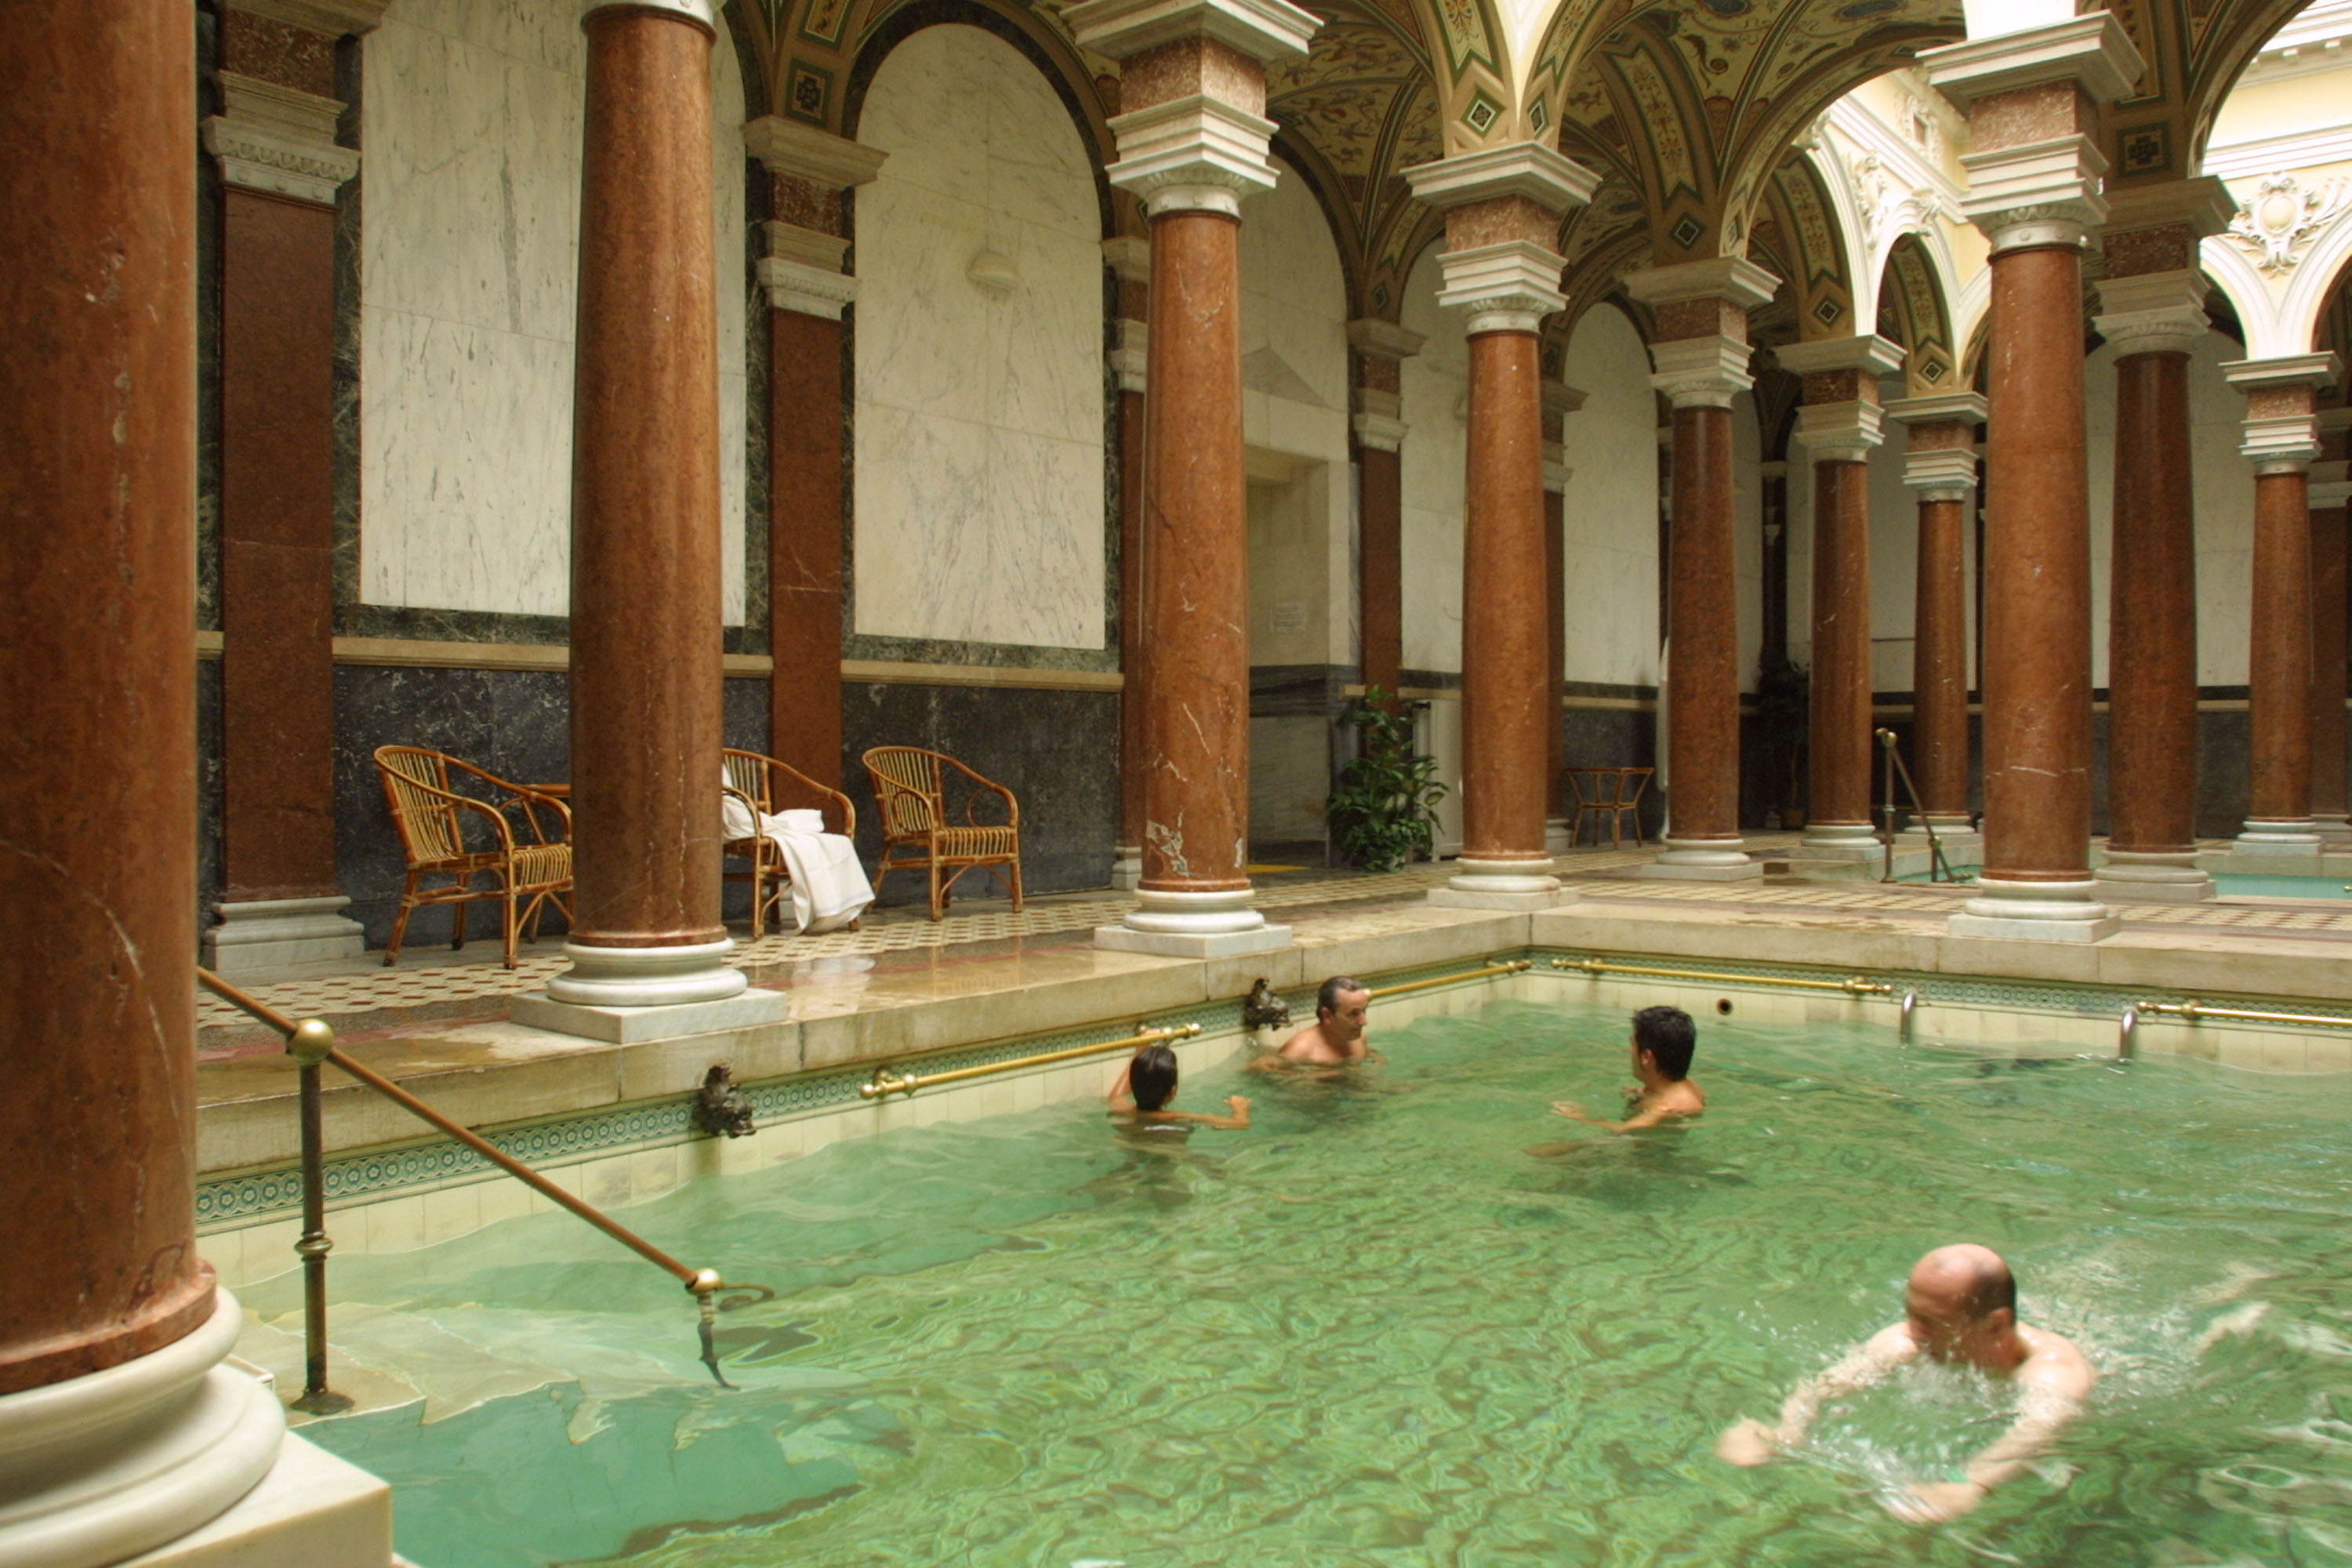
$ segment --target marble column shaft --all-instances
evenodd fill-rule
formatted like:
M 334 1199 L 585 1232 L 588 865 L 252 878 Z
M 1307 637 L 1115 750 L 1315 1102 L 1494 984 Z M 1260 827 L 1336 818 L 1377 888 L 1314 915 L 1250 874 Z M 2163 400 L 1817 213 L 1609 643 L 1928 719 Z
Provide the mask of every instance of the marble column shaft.
M 1969 811 L 1969 690 L 1965 540 L 1969 510 L 1965 498 L 1933 496 L 1918 501 L 1918 559 L 1916 583 L 1913 771 L 1927 816 L 1966 818 Z
M 1811 774 L 1809 826 L 1871 826 L 1871 791 L 1874 754 L 1870 623 L 1869 474 L 1866 463 L 1840 459 L 1814 463 L 1815 526 L 1812 551 L 1812 662 L 1809 729 Z
M 771 754 L 828 788 L 841 788 L 843 770 L 842 653 L 843 640 L 844 393 L 842 369 L 844 336 L 839 320 L 775 307 L 770 310 L 770 458 Z
M 2252 562 L 2253 604 L 2249 666 L 2251 700 L 2250 822 L 2308 824 L 2311 811 L 2312 743 L 2310 693 L 2312 688 L 2311 530 L 2305 470 L 2298 467 L 2256 473 Z
M 1729 407 L 1701 404 L 1674 409 L 1669 605 L 1668 736 L 1672 840 L 1738 847 L 1741 840 L 1738 818 L 1739 740 L 1732 416 Z
M 2352 542 L 2348 540 L 2344 480 L 2310 484 L 2313 658 L 2311 724 L 2312 748 L 2311 803 L 2315 821 L 2322 834 L 2341 840 L 2352 791 L 2347 791 L 2347 637 L 2352 637 L 2347 594 L 2352 594 Z
M 715 279 L 710 178 L 709 29 L 677 12 L 615 5 L 588 15 L 575 416 L 571 691 L 576 858 L 574 948 L 676 947 L 719 942 L 722 619 L 719 502 Z
M 1539 345 L 1533 331 L 1496 330 L 1470 336 L 1470 410 L 1465 545 L 1463 671 L 1465 743 L 1463 861 L 1544 862 L 1548 743 L 1546 720 L 1549 593 L 1543 576 L 1529 567 L 1546 558 L 1541 457 Z
M 9 1174 L 9 1253 L 0 1274 L 0 1395 L 116 1366 L 183 1340 L 213 1313 L 215 1281 L 194 1242 L 195 887 L 194 559 L 196 68 L 190 10 L 172 0 L 93 0 L 79 6 L 0 6 L 0 61 L 10 65 L 0 124 L 16 157 L 0 254 L 0 995 L 9 1083 L 0 1098 L 0 1163 Z M 71 1442 L 63 1440 L 58 1470 L 72 1473 Z
M 2110 853 L 2188 854 L 2194 852 L 2198 739 L 2195 570 L 2187 352 L 2134 353 L 2117 360 L 2109 645 Z
M 1184 209 L 1151 219 L 1150 388 L 1145 401 L 1144 608 L 1154 644 L 1141 715 L 1146 818 L 1142 889 L 1160 892 L 1199 893 L 1247 889 L 1249 712 L 1246 503 L 1241 397 L 1239 219 L 1222 212 Z

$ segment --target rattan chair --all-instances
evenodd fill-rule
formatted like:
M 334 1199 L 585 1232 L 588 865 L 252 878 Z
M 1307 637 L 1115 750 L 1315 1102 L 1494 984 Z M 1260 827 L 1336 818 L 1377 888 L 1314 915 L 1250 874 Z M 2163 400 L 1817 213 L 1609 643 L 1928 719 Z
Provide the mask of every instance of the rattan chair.
M 856 816 L 849 796 L 816 783 L 778 760 L 756 752 L 730 748 L 724 751 L 725 795 L 742 803 L 757 826 L 761 816 L 797 807 L 835 808 L 826 830 L 855 838 Z M 774 839 L 756 833 L 750 837 L 725 842 L 723 854 L 749 862 L 749 869 L 722 872 L 725 881 L 748 881 L 751 887 L 751 937 L 762 937 L 770 911 L 776 912 L 779 931 L 792 923 L 782 913 L 791 883 L 790 870 Z M 847 929 L 857 930 L 863 920 L 853 921 Z
M 872 748 L 862 754 L 880 808 L 884 847 L 874 880 L 877 893 L 891 869 L 926 868 L 929 877 L 930 919 L 940 921 L 957 880 L 969 870 L 982 869 L 1008 889 L 1014 912 L 1024 908 L 1019 858 L 1019 806 L 1012 792 L 944 753 L 908 746 Z M 962 824 L 950 823 L 945 787 L 950 768 L 963 776 L 971 787 L 964 803 Z M 982 824 L 976 814 L 982 802 L 992 795 L 1002 798 L 1007 819 L 1003 825 Z
M 533 940 L 545 908 L 551 901 L 570 918 L 572 879 L 570 809 L 563 801 L 502 779 L 442 752 L 422 748 L 384 745 L 373 753 L 406 859 L 406 884 L 384 963 L 396 963 L 412 911 L 426 905 L 454 905 L 452 950 L 463 949 L 470 904 L 495 900 L 504 905 L 504 966 L 517 967 L 517 941 L 526 921 Z M 486 800 L 452 788 L 452 770 L 505 796 Z M 452 878 L 448 887 L 422 888 L 425 878 Z M 478 888 L 476 879 L 486 875 L 493 885 Z
M 1654 771 L 1651 768 L 1624 766 L 1571 766 L 1566 771 L 1577 820 L 1570 835 L 1571 847 L 1579 840 L 1589 819 L 1593 823 L 1593 846 L 1598 847 L 1601 820 L 1608 823 L 1612 849 L 1622 848 L 1623 826 L 1628 816 L 1633 819 L 1633 837 L 1637 847 L 1643 843 L 1640 817 L 1641 801 Z

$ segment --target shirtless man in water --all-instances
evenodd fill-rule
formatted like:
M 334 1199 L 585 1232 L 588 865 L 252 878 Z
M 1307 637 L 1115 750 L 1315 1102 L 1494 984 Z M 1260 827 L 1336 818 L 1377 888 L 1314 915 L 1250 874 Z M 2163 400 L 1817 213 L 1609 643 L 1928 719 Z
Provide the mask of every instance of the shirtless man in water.
M 1914 1522 L 1935 1523 L 1958 1519 L 1979 1506 L 1993 1488 L 2021 1472 L 2049 1448 L 2060 1430 L 2078 1415 L 2097 1374 L 2075 1345 L 2056 1333 L 2017 1321 L 2013 1276 L 2000 1256 L 1980 1245 L 1962 1244 L 1936 1248 L 1918 1261 L 1908 1280 L 1906 1319 L 1874 1335 L 1860 1350 L 1798 1387 L 1784 1403 L 1777 1426 L 1745 1419 L 1724 1433 L 1716 1448 L 1719 1457 L 1741 1467 L 1764 1464 L 1777 1450 L 1800 1444 L 1823 1402 L 1875 1384 L 1902 1365 L 1921 1361 L 1970 1367 L 2011 1383 L 2018 1393 L 2017 1418 L 2001 1436 L 1971 1458 L 1948 1480 L 1914 1485 L 1886 1503 L 1891 1512 Z
M 1639 1082 L 1627 1091 L 1627 1118 L 1618 1121 L 1591 1115 L 1577 1101 L 1553 1101 L 1553 1113 L 1615 1132 L 1637 1131 L 1669 1122 L 1690 1121 L 1705 1111 L 1706 1095 L 1688 1075 L 1696 1047 L 1696 1025 L 1687 1013 L 1674 1006 L 1657 1005 L 1642 1009 L 1633 1016 L 1630 1061 Z
M 1250 1063 L 1250 1070 L 1273 1071 L 1307 1068 L 1339 1068 L 1382 1059 L 1369 1047 L 1366 1026 L 1370 997 L 1368 989 L 1353 977 L 1339 975 L 1325 980 L 1318 994 L 1317 1022 L 1295 1033 L 1278 1050 Z

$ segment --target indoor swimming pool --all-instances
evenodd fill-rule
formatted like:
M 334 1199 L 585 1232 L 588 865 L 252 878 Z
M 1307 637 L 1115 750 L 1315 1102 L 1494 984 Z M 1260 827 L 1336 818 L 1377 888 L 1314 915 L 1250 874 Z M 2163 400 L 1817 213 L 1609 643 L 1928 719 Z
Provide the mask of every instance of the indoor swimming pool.
M 674 1283 L 562 1214 L 516 1220 L 422 1251 L 335 1260 L 337 1377 L 406 1402 L 306 1426 L 306 1435 L 395 1484 L 398 1549 L 422 1568 L 925 1564 L 2312 1564 L 2352 1562 L 2352 1298 L 2343 1288 L 2352 1078 L 2257 1078 L 2191 1061 L 1895 1047 L 1886 1023 L 1791 1026 L 1703 1016 L 1696 1068 L 1710 1109 L 1690 1128 L 1622 1139 L 1549 1114 L 1562 1096 L 1608 1112 L 1628 1078 L 1622 1011 L 1512 1002 L 1374 1034 L 1388 1060 L 1348 1083 L 1276 1083 L 1232 1064 L 1186 1079 L 1178 1104 L 1208 1110 L 1236 1091 L 1255 1098 L 1252 1129 L 1126 1137 L 1080 1104 L 868 1137 L 755 1173 L 703 1180 L 627 1216 L 649 1238 L 777 1293 L 720 1319 L 728 1391 L 698 1364 L 690 1307 Z M 1807 1450 L 1752 1471 L 1714 1458 L 1715 1436 L 1901 1313 L 1903 1276 L 1925 1247 L 1960 1238 L 1994 1245 L 2018 1269 L 2023 1318 L 2074 1338 L 2105 1376 L 2059 1449 L 1956 1525 L 1902 1524 L 1878 1500 L 1906 1481 L 1939 1476 L 2002 1429 L 2007 1406 L 1969 1376 L 1905 1383 L 1823 1418 Z M 299 1282 L 290 1275 L 243 1293 L 268 1321 L 299 1326 Z

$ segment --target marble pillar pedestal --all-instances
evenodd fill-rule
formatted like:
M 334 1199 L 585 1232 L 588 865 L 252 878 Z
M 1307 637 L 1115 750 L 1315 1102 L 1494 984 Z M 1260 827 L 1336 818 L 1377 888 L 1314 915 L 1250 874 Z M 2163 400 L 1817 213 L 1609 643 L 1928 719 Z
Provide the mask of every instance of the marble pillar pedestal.
M 661 946 L 626 947 L 567 943 L 564 952 L 572 968 L 551 980 L 547 993 L 515 996 L 510 1005 L 510 1019 L 524 1026 L 620 1044 L 758 1026 L 784 1021 L 789 1016 L 788 998 L 782 993 L 751 988 L 744 973 L 723 963 L 734 942 L 723 937 L 715 942 Z
M 1664 847 L 1655 860 L 1636 868 L 1636 875 L 1643 878 L 1707 881 L 1735 881 L 1762 877 L 1762 866 L 1749 858 L 1738 840 L 1676 839 L 1670 829 L 1662 841 Z
M 1138 889 L 1139 905 L 1120 924 L 1096 928 L 1093 945 L 1103 949 L 1198 959 L 1223 958 L 1280 950 L 1292 944 L 1293 927 L 1267 923 L 1251 905 L 1252 889 L 1246 886 L 1229 890 Z
M 1456 874 L 1445 886 L 1428 892 L 1425 900 L 1432 906 L 1517 911 L 1550 909 L 1568 899 L 1554 875 L 1554 862 L 1548 855 L 1518 860 L 1462 858 L 1456 861 Z
M 2065 882 L 2007 881 L 1982 876 L 1976 884 L 1977 895 L 1947 921 L 1948 935 L 1964 938 L 2069 942 L 2096 942 L 2121 931 L 2121 921 L 2095 899 L 2098 884 L 2091 879 Z
M 2165 851 L 2138 851 L 2107 848 L 2095 876 L 2098 896 L 2104 899 L 2147 902 L 2198 902 L 2215 897 L 2215 888 L 2210 876 L 2198 866 L 2196 850 Z
M 365 947 L 363 928 L 340 912 L 352 902 L 346 895 L 221 902 L 214 907 L 222 923 L 204 932 L 201 963 L 220 974 L 233 976 L 295 963 L 361 956 Z

